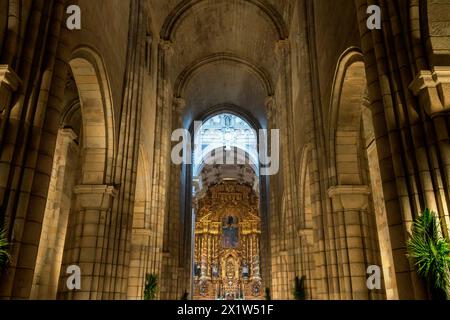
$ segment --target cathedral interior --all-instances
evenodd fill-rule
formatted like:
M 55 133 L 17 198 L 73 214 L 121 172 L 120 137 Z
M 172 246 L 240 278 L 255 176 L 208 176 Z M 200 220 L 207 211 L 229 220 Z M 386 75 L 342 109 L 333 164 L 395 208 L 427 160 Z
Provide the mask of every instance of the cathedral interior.
M 8 261 L 0 269 L 0 300 L 146 300 L 149 275 L 156 279 L 152 298 L 163 300 L 295 300 L 300 289 L 307 300 L 419 300 L 432 298 L 407 249 L 415 219 L 427 208 L 436 214 L 440 234 L 448 240 L 450 227 L 450 0 L 0 0 L 0 229 L 7 246 Z M 380 270 L 379 286 L 368 286 L 369 269 Z

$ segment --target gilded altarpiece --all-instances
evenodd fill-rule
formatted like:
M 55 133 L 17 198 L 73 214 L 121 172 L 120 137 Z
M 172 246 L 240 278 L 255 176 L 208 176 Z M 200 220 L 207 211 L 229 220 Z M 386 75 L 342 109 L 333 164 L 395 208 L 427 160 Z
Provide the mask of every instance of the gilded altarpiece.
M 259 201 L 257 196 L 250 186 L 228 182 L 209 187 L 204 196 L 196 200 L 195 244 L 194 259 L 194 299 L 201 300 L 253 300 L 262 298 L 262 281 L 260 269 L 260 248 L 261 220 L 259 214 Z

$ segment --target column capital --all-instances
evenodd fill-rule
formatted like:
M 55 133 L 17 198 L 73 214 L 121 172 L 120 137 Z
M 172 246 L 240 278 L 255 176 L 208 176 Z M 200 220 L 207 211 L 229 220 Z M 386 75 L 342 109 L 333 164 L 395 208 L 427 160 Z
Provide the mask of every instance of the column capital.
M 178 125 L 181 126 L 182 126 L 183 115 L 186 107 L 186 102 L 183 98 L 179 97 L 174 97 L 172 102 L 173 106 L 173 111 L 177 114 L 178 118 Z
M 328 191 L 328 194 L 332 201 L 334 208 L 339 210 L 363 210 L 367 209 L 369 202 L 369 196 L 371 192 L 369 187 L 364 185 L 339 185 L 331 187 Z
M 18 75 L 7 65 L 0 65 L 0 83 L 2 86 L 5 85 L 9 88 L 11 92 L 12 92 L 16 91 L 21 83 L 21 81 Z
M 183 98 L 179 97 L 174 97 L 173 100 L 173 108 L 175 112 L 177 112 L 180 116 L 184 111 L 186 106 L 186 102 Z
M 290 43 L 289 40 L 285 39 L 280 39 L 282 40 L 278 40 L 275 44 L 275 54 L 276 56 L 279 61 L 279 63 L 285 59 L 286 55 L 289 51 L 290 47 Z
M 311 246 L 314 245 L 314 236 L 313 238 L 314 233 L 312 228 L 299 228 L 297 231 L 297 233 L 300 238 L 304 238 L 306 241 L 307 245 Z
M 416 76 L 412 83 L 411 83 L 409 88 L 413 93 L 416 96 L 420 94 L 422 90 L 424 90 L 430 88 L 436 88 L 436 84 L 433 78 L 432 72 L 429 70 L 421 70 Z
M 437 66 L 432 70 L 421 70 L 416 76 L 409 88 L 415 96 L 419 97 L 420 101 L 428 115 L 431 116 L 441 112 L 450 110 L 450 67 L 446 66 Z
M 276 41 L 275 45 L 275 49 L 278 50 L 285 50 L 289 49 L 290 45 L 290 41 L 287 39 L 281 39 L 277 41 Z
M 132 234 L 135 235 L 147 236 L 148 237 L 152 235 L 152 230 L 145 228 L 133 228 L 132 230 Z
M 159 45 L 160 49 L 164 51 L 165 52 L 169 52 L 169 53 L 173 51 L 173 44 L 170 40 L 166 40 L 162 39 L 159 41 Z
M 265 105 L 267 114 L 267 118 L 270 119 L 274 116 L 276 107 L 276 101 L 274 96 L 272 95 L 265 98 Z
M 288 257 L 289 255 L 288 251 L 284 250 L 280 250 L 279 252 L 279 256 L 282 257 Z
M 75 140 L 79 137 L 78 136 L 74 131 L 73 129 L 69 128 L 63 128 L 59 130 L 59 134 L 62 138 L 63 136 L 64 141 L 70 142 Z
M 5 109 L 10 102 L 11 97 L 14 92 L 20 87 L 21 81 L 18 75 L 7 65 L 0 65 L 0 114 Z
M 112 200 L 117 196 L 118 190 L 114 186 L 106 185 L 79 185 L 74 188 L 74 192 L 77 196 L 77 199 L 80 205 L 83 209 L 94 210 L 106 210 L 110 208 L 112 204 Z

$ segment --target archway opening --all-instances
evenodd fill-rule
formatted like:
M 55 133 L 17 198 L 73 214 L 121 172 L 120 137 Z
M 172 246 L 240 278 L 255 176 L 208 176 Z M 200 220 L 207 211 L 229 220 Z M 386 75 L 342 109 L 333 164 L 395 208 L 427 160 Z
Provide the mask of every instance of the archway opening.
M 350 282 L 338 292 L 340 299 L 378 299 L 386 297 L 390 299 L 398 298 L 395 275 L 393 271 L 393 253 L 391 247 L 391 239 L 382 185 L 377 144 L 375 137 L 374 124 L 368 93 L 366 73 L 362 55 L 357 50 L 352 48 L 343 54 L 337 67 L 331 105 L 329 132 L 331 156 L 330 175 L 330 183 L 333 187 L 328 191 L 332 201 L 334 221 L 342 221 L 345 226 L 344 233 L 336 227 L 335 234 L 346 240 L 337 247 L 342 252 L 359 251 L 359 260 L 354 259 L 357 255 L 339 258 L 343 265 L 341 277 L 351 273 Z M 365 281 L 366 267 L 358 271 L 350 269 L 351 264 L 363 260 L 367 266 L 375 266 L 381 269 L 383 278 L 383 286 L 378 290 L 368 290 Z M 352 229 L 359 230 L 350 236 L 346 229 Z M 360 286 L 360 290 L 353 289 Z M 348 289 L 350 284 L 352 289 Z
M 82 213 L 78 197 L 81 192 L 91 192 L 93 186 L 101 187 L 111 182 L 114 147 L 114 133 L 112 101 L 106 71 L 98 54 L 87 48 L 80 48 L 73 53 L 73 58 L 68 62 L 69 66 L 63 100 L 61 104 L 60 128 L 57 137 L 47 201 L 44 216 L 32 284 L 31 297 L 37 299 L 73 298 L 74 292 L 66 287 L 67 267 L 76 264 L 82 266 L 83 259 L 90 260 L 97 244 L 94 238 L 83 235 L 83 248 L 76 235 L 82 229 L 80 225 Z M 84 292 L 80 292 L 80 296 L 86 296 Z
M 260 194 L 261 195 L 258 156 L 258 136 L 255 127 L 251 126 L 244 118 L 231 113 L 222 112 L 208 118 L 194 129 L 194 144 L 192 174 L 193 241 L 192 274 L 192 298 L 199 300 L 246 300 L 261 299 L 263 294 L 263 282 L 261 270 L 261 236 L 262 226 Z

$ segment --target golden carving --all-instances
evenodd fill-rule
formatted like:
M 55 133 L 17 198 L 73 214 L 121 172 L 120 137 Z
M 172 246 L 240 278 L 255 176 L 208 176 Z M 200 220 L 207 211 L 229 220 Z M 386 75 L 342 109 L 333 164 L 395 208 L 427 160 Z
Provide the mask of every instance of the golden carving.
M 206 300 L 221 299 L 260 299 L 262 282 L 260 271 L 259 245 L 261 230 L 261 220 L 259 214 L 259 203 L 258 198 L 251 186 L 239 184 L 235 182 L 225 182 L 209 188 L 202 198 L 196 199 L 195 245 L 194 290 L 194 298 Z

